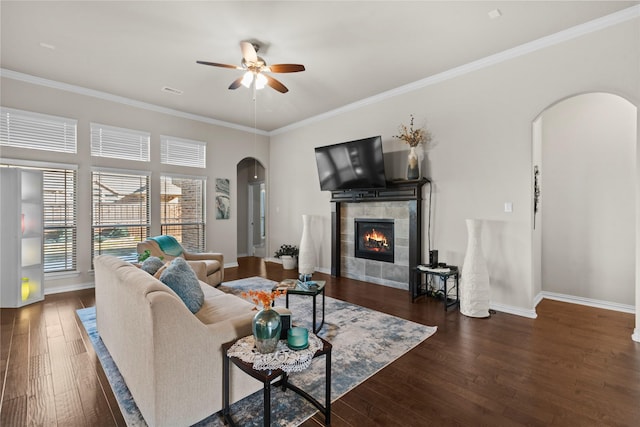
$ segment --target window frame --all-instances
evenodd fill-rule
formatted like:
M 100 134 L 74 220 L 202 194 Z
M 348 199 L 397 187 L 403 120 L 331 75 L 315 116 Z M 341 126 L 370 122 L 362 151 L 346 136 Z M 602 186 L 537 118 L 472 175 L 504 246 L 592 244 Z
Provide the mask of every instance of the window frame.
M 103 168 L 92 168 L 91 173 L 91 249 L 92 261 L 95 256 L 107 253 L 129 262 L 137 262 L 137 243 L 143 241 L 150 235 L 151 223 L 151 172 L 147 171 Z M 111 186 L 117 184 L 121 186 L 141 189 L 146 187 L 144 203 L 119 204 L 116 202 L 132 196 L 139 190 L 126 193 L 117 192 L 115 188 L 110 189 L 101 177 L 114 177 Z M 114 210 L 118 215 L 118 204 L 121 208 L 137 206 L 140 211 L 145 213 L 144 218 L 140 215 L 136 221 L 109 220 L 114 217 L 104 212 L 107 206 L 115 206 Z M 96 197 L 102 199 L 107 196 L 102 193 L 103 189 L 108 189 L 115 202 L 109 204 L 99 202 L 96 206 Z M 110 245 L 102 243 L 111 239 L 123 239 L 122 244 L 117 243 Z M 132 250 L 127 254 L 121 254 L 128 248 Z M 96 183 L 96 176 L 100 176 L 100 181 Z M 96 218 L 97 211 L 101 212 L 100 217 Z M 119 176 L 122 182 L 115 182 Z M 126 182 L 128 178 L 132 178 L 130 182 Z M 99 190 L 96 194 L 96 184 Z M 134 181 L 138 179 L 139 185 Z M 122 196 L 119 200 L 117 196 Z
M 169 234 L 174 235 L 187 251 L 196 252 L 201 252 L 205 251 L 206 241 L 206 194 L 207 176 L 194 176 L 166 173 L 162 173 L 160 177 L 160 222 L 161 234 Z M 182 180 L 187 180 L 200 181 L 201 185 L 200 194 L 200 221 L 194 221 L 168 222 L 166 213 L 168 204 L 163 199 L 166 195 L 165 190 L 166 184 L 165 179 L 167 178 Z M 185 242 L 182 233 L 178 234 L 172 230 L 172 227 L 180 227 L 182 232 L 182 227 L 195 227 L 197 228 L 199 236 L 195 245 L 190 240 Z

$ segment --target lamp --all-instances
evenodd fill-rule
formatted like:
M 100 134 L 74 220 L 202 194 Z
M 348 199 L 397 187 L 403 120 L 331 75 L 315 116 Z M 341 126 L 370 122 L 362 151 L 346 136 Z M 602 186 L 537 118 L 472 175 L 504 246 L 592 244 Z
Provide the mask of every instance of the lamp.
M 242 80 L 241 83 L 241 84 L 247 88 L 251 88 L 250 87 L 253 81 L 253 74 L 251 71 L 247 71 L 244 75 Z
M 267 78 L 263 74 L 253 71 L 247 71 L 242 78 L 241 83 L 244 87 L 249 88 L 251 87 L 252 83 L 255 83 L 255 88 L 259 90 L 263 89 L 267 83 Z
M 267 82 L 267 78 L 263 75 L 264 74 L 258 73 L 255 78 L 256 89 L 258 89 L 259 90 L 264 88 Z

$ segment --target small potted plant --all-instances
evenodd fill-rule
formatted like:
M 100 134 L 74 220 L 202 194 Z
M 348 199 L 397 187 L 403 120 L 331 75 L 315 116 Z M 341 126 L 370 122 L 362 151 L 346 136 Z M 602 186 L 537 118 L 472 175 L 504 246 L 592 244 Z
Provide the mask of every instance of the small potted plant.
M 284 244 L 275 252 L 274 256 L 281 259 L 282 261 L 283 268 L 287 270 L 291 270 L 296 268 L 297 261 L 297 257 L 299 253 L 299 250 L 297 246 Z

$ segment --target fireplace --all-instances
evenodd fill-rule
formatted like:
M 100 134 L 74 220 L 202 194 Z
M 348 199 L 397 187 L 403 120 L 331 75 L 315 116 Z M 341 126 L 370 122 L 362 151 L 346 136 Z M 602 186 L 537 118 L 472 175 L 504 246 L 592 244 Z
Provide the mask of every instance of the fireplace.
M 393 263 L 394 261 L 394 219 L 381 219 L 355 218 L 355 235 L 354 237 L 355 257 Z

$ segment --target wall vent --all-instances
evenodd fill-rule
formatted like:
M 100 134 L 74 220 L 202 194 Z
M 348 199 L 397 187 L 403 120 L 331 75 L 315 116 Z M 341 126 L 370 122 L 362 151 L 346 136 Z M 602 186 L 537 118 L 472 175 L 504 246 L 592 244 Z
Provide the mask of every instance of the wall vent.
M 183 93 L 183 91 L 178 89 L 173 88 L 166 86 L 162 88 L 161 91 L 177 95 L 182 95 Z

